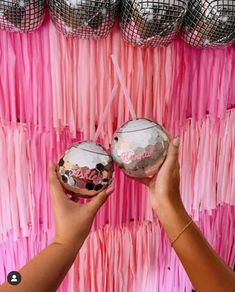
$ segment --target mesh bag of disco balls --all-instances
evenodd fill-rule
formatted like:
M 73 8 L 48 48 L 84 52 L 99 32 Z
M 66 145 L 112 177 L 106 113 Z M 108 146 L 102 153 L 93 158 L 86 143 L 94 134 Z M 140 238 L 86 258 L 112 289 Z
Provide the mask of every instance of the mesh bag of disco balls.
M 230 45 L 235 39 L 235 0 L 190 0 L 188 10 L 185 19 L 182 32 L 182 37 L 184 41 L 191 45 L 195 47 L 224 47 Z
M 64 34 L 64 35 L 77 36 L 81 38 L 90 38 L 97 39 L 102 38 L 107 36 L 111 29 L 114 23 L 117 13 L 119 0 L 50 0 L 48 1 L 52 19 L 56 26 L 58 30 Z
M 36 29 L 40 26 L 42 22 L 44 17 L 45 7 L 45 1 L 43 0 L 0 0 L 0 28 L 8 31 L 19 32 L 30 32 Z
M 160 47 L 169 45 L 178 33 L 181 27 L 183 19 L 186 13 L 188 0 L 122 0 L 121 5 L 120 23 L 123 36 L 124 39 L 131 44 L 143 47 Z

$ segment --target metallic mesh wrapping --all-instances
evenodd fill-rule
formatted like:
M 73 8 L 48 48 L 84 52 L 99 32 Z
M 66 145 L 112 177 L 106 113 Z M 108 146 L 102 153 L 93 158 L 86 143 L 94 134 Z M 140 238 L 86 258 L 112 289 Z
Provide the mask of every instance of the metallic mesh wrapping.
M 40 26 L 42 22 L 44 17 L 45 7 L 45 0 L 38 1 L 32 0 L 0 0 L 0 28 L 8 31 L 19 32 L 28 32 L 32 31 L 36 29 Z
M 143 47 L 160 47 L 169 45 L 178 33 L 181 27 L 183 19 L 187 10 L 188 0 L 122 0 L 121 5 L 120 25 L 124 39 L 131 44 Z
M 48 0 L 51 16 L 58 30 L 64 34 L 64 35 L 77 36 L 81 38 L 87 38 L 98 39 L 106 37 L 110 31 L 114 23 L 115 19 L 117 15 L 118 7 L 119 0 Z
M 187 14 L 186 15 L 184 24 L 182 32 L 182 37 L 184 41 L 193 46 L 198 47 L 224 47 L 230 45 L 234 41 L 235 37 L 235 0 L 190 0 Z

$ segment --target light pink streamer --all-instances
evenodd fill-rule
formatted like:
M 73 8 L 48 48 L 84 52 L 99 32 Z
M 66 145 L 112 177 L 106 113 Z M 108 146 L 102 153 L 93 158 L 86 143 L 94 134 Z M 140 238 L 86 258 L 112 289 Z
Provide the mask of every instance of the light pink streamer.
M 52 216 L 50 206 L 50 196 L 47 183 L 47 170 L 49 161 L 52 160 L 57 162 L 65 150 L 73 143 L 84 138 L 82 134 L 78 132 L 74 140 L 69 129 L 65 129 L 58 134 L 56 130 L 48 132 L 41 132 L 39 128 L 29 128 L 24 125 L 0 127 L 0 158 L 4 171 L 1 176 L 0 193 L 0 241 L 6 241 L 10 230 L 12 230 L 15 237 L 27 236 L 31 229 L 35 232 L 40 232 L 41 227 L 45 232 L 52 227 Z M 235 143 L 235 110 L 227 111 L 225 119 L 215 123 L 208 118 L 195 123 L 190 119 L 181 133 L 180 161 L 181 167 L 181 192 L 184 203 L 190 213 L 206 210 L 210 211 L 216 208 L 218 204 L 225 203 L 235 205 L 235 179 L 234 175 L 235 165 L 234 147 Z M 115 172 L 115 192 L 109 199 L 107 203 L 97 215 L 94 225 L 94 230 L 101 226 L 106 221 L 112 226 L 120 225 L 131 220 L 153 220 L 151 207 L 148 200 L 146 188 L 127 177 L 116 167 Z
M 99 140 L 108 149 L 115 129 L 132 115 L 150 118 L 165 126 L 172 135 L 180 134 L 181 192 L 186 207 L 199 224 L 206 236 L 225 261 L 231 265 L 235 257 L 234 243 L 235 165 L 234 147 L 235 143 L 235 94 L 235 59 L 234 48 L 200 50 L 191 48 L 178 39 L 170 47 L 158 49 L 141 49 L 132 47 L 121 40 L 117 27 L 108 38 L 100 42 L 80 40 L 75 38 L 66 38 L 57 32 L 51 22 L 32 34 L 16 34 L 0 31 L 0 64 L 1 68 L 0 89 L 0 158 L 2 168 L 0 183 L 0 282 L 4 281 L 7 272 L 19 268 L 49 243 L 53 237 L 53 224 L 47 180 L 48 161 L 58 161 L 65 149 L 77 140 L 94 138 L 97 125 L 108 102 L 108 95 L 116 81 L 116 74 L 110 55 L 114 54 L 117 58 L 122 87 L 107 114 L 107 123 L 102 124 L 104 133 Z M 90 238 L 82 250 L 79 258 L 58 291 L 66 292 L 75 291 L 168 292 L 191 291 L 191 284 L 166 239 L 159 230 L 159 226 L 154 222 L 151 207 L 144 187 L 125 177 L 117 168 L 115 172 L 116 191 L 97 215 Z
M 145 222 L 141 223 L 133 222 L 124 226 L 112 227 L 106 224 L 103 228 L 91 233 L 81 250 L 77 259 L 67 278 L 65 280 L 58 291 L 62 292 L 67 291 L 87 291 L 94 292 L 101 291 L 108 292 L 112 291 L 135 292 L 182 291 L 191 292 L 192 286 L 175 253 L 170 246 L 169 241 L 161 230 L 157 222 Z M 208 240 L 219 254 L 231 267 L 234 262 L 235 252 L 234 239 L 235 241 L 234 226 L 235 206 L 222 205 L 217 207 L 210 216 L 206 211 L 199 214 L 199 219 L 197 223 Z M 8 242 L 0 244 L 0 283 L 3 282 L 8 272 L 22 266 L 50 242 L 53 234 L 52 229 L 47 233 L 42 231 L 37 234 L 30 232 L 29 237 L 17 240 L 13 240 L 12 234 L 9 234 Z
M 116 73 L 114 72 L 110 56 L 113 52 L 119 61 L 120 69 L 125 77 L 125 83 L 132 100 L 137 116 L 151 118 L 163 125 L 174 135 L 179 133 L 181 126 L 185 125 L 186 119 L 190 117 L 195 121 L 204 118 L 208 113 L 213 121 L 225 117 L 226 110 L 235 106 L 235 84 L 233 76 L 235 76 L 235 61 L 234 48 L 199 50 L 186 45 L 178 39 L 170 47 L 158 49 L 140 49 L 132 47 L 121 40 L 119 31 L 116 27 L 110 36 L 101 42 L 80 40 L 75 38 L 66 38 L 57 32 L 53 24 L 43 26 L 37 31 L 31 34 L 14 34 L 0 31 L 0 47 L 2 75 L 0 81 L 0 120 L 4 125 L 10 122 L 16 122 L 18 118 L 29 125 L 38 125 L 41 131 L 55 128 L 59 130 L 68 125 L 74 138 L 78 130 L 83 130 L 85 138 L 92 139 L 101 114 L 103 113 L 107 98 L 107 92 L 110 92 L 116 79 Z M 112 130 L 129 118 L 129 111 L 123 100 L 123 94 L 119 92 L 119 98 L 114 102 L 114 106 L 108 117 L 110 122 L 103 126 L 110 142 Z

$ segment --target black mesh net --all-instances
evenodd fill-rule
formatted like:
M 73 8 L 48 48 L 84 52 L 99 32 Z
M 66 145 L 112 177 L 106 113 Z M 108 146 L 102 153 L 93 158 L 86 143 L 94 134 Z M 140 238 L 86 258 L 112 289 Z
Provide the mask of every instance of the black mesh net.
M 111 29 L 117 16 L 119 0 L 48 0 L 51 16 L 58 30 L 65 35 L 77 36 L 81 38 L 88 38 L 97 39 L 102 38 L 107 36 Z
M 17 32 L 28 32 L 32 31 L 36 29 L 40 26 L 42 22 L 44 17 L 45 7 L 45 1 L 23 0 L 0 0 L 0 29 Z
M 122 0 L 121 5 L 120 23 L 123 36 L 126 41 L 132 44 L 143 47 L 157 47 L 166 46 L 171 43 L 180 30 L 184 16 L 185 16 L 187 8 L 188 0 Z
M 198 47 L 222 47 L 230 45 L 234 41 L 235 37 L 235 0 L 190 0 L 189 5 L 184 24 L 182 32 L 182 38 L 188 43 L 193 46 Z

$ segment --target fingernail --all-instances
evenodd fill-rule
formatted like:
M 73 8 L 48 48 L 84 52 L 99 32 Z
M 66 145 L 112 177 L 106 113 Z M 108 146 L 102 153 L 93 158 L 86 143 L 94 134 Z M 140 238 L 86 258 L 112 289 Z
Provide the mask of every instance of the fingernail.
M 173 139 L 173 142 L 172 142 L 175 147 L 179 147 L 180 143 L 180 141 L 179 137 L 177 137 Z
M 106 190 L 108 191 L 106 192 L 108 196 L 109 195 L 112 193 L 113 193 L 114 189 L 115 188 L 110 188 Z

